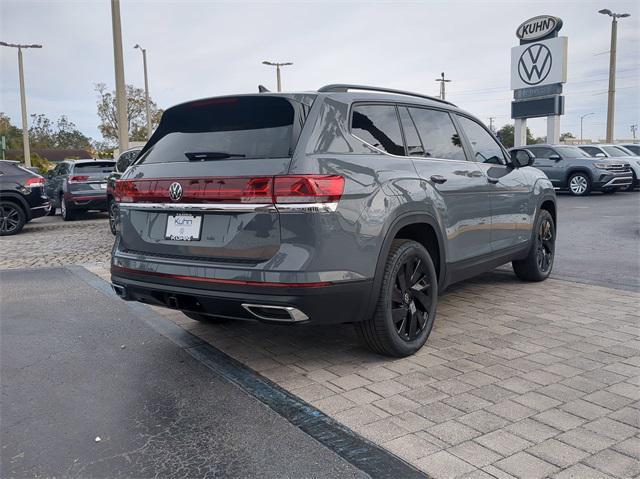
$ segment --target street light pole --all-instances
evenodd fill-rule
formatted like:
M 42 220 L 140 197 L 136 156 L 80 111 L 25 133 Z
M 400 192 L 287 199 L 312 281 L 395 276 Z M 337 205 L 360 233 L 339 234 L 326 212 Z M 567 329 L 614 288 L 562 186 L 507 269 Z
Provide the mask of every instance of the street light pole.
M 581 116 L 580 119 L 580 139 L 582 143 L 583 137 L 583 119 L 587 117 L 594 114 L 595 113 L 588 113 L 586 114 Z
M 445 74 L 443 71 L 441 74 L 441 78 L 438 78 L 434 81 L 440 82 L 440 98 L 445 101 L 445 83 L 450 82 L 452 81 L 449 79 L 445 79 Z
M 278 63 L 276 62 L 262 61 L 263 64 L 276 67 L 277 81 L 277 91 L 281 93 L 281 74 L 280 67 L 282 66 L 286 66 L 293 65 L 293 63 L 291 62 Z
M 146 49 L 142 48 L 138 43 L 133 47 L 141 50 L 143 57 L 144 78 L 145 90 L 145 102 L 146 112 L 147 134 L 147 140 L 151 138 L 152 131 L 150 112 L 149 91 L 148 84 L 147 61 L 146 54 Z
M 120 153 L 128 149 L 129 144 L 128 129 L 127 101 L 123 59 L 122 41 L 120 11 L 120 5 L 119 0 L 111 0 L 112 22 L 113 45 L 114 51 L 114 63 L 116 91 L 116 104 L 118 128 L 119 149 Z
M 612 17 L 611 37 L 610 56 L 609 87 L 608 92 L 607 124 L 606 133 L 606 141 L 611 144 L 614 140 L 614 127 L 615 105 L 615 90 L 616 58 L 617 36 L 617 19 L 620 18 L 630 17 L 629 13 L 620 14 L 614 13 L 608 9 L 603 9 L 598 12 Z
M 20 90 L 21 111 L 22 121 L 23 143 L 23 152 L 26 167 L 31 167 L 29 136 L 26 103 L 26 96 L 24 76 L 22 48 L 42 48 L 42 45 L 29 45 L 11 44 L 4 42 L 0 42 L 0 46 L 12 47 L 18 49 L 19 84 Z

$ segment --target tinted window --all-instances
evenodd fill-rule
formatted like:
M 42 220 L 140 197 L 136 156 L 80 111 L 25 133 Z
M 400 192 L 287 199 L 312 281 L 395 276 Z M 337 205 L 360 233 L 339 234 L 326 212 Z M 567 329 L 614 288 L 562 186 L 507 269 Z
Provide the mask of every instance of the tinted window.
M 465 133 L 471 144 L 475 161 L 493 164 L 505 164 L 506 160 L 502 149 L 495 139 L 489 134 L 487 130 L 478 123 L 465 117 L 458 116 L 460 122 Z
M 354 135 L 373 146 L 394 155 L 404 156 L 405 152 L 397 113 L 395 105 L 356 105 L 353 110 L 351 129 Z
M 551 156 L 556 154 L 551 148 L 545 147 L 528 147 L 526 148 L 530 149 L 536 158 L 540 158 L 547 159 Z
M 579 148 L 588 153 L 592 157 L 599 153 L 603 153 L 598 149 L 600 148 L 592 147 L 581 147 L 583 146 L 579 147 Z
M 635 154 L 636 155 L 640 155 L 640 146 L 638 145 L 628 145 L 624 147 L 629 150 Z
M 74 173 L 93 173 L 102 172 L 106 173 L 114 171 L 115 163 L 113 162 L 101 162 L 97 161 L 90 163 L 82 163 L 74 165 Z
M 614 157 L 630 156 L 629 153 L 625 152 L 625 151 L 614 146 L 604 146 L 601 148 L 611 156 Z
M 63 175 L 68 174 L 69 170 L 69 168 L 68 164 L 64 163 L 61 163 L 57 169 L 56 174 L 59 175 Z
M 442 111 L 432 110 L 421 108 L 409 108 L 409 112 L 418 130 L 424 149 L 424 154 L 421 156 L 436 158 L 458 160 L 464 161 L 466 159 L 459 135 L 448 113 Z
M 591 156 L 587 153 L 578 147 L 574 146 L 559 146 L 554 148 L 561 156 L 569 158 L 584 158 L 582 157 L 590 158 Z
M 405 138 L 405 142 L 408 156 L 424 156 L 425 152 L 416 128 L 416 126 L 406 107 L 399 107 L 399 113 Z
M 138 163 L 153 163 L 210 160 L 230 158 L 238 159 L 247 158 L 285 158 L 291 156 L 293 127 L 295 113 L 292 105 L 286 98 L 265 96 L 261 97 L 238 97 L 218 98 L 193 102 L 169 109 L 163 116 L 160 125 L 146 146 Z

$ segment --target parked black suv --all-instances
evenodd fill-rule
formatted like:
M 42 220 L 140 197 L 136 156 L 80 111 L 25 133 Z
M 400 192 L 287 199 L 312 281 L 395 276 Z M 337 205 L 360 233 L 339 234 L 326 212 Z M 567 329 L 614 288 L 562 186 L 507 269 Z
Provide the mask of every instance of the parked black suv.
M 45 181 L 43 177 L 23 167 L 17 162 L 0 160 L 0 236 L 14 235 L 20 232 L 26 223 L 34 219 L 49 214 L 51 203 L 45 194 L 44 189 Z
M 93 159 L 84 159 L 82 160 L 64 160 L 46 175 L 46 192 L 53 202 L 53 210 L 51 214 L 55 214 L 55 208 L 60 207 L 62 219 L 66 221 L 74 219 L 78 212 L 93 210 L 107 211 L 107 177 L 115 168 L 115 160 Z
M 438 293 L 447 285 L 510 262 L 520 279 L 543 281 L 552 270 L 555 244 L 556 207 L 553 186 L 543 173 L 530 166 L 534 158 L 524 148 L 509 154 L 479 120 L 447 102 L 413 93 L 350 85 L 331 85 L 309 93 L 267 93 L 211 98 L 189 102 L 166 110 L 159 126 L 135 162 L 116 183 L 115 198 L 119 201 L 120 221 L 112 256 L 111 273 L 113 288 L 121 297 L 182 310 L 189 317 L 200 320 L 249 319 L 285 323 L 353 323 L 367 346 L 382 354 L 405 357 L 423 346 L 434 323 Z

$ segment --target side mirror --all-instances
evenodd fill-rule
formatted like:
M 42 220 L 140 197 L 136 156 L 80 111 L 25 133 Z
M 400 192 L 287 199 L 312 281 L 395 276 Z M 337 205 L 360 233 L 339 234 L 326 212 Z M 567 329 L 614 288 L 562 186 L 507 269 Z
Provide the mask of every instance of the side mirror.
M 520 168 L 533 165 L 535 157 L 531 151 L 527 149 L 518 149 L 510 151 L 511 161 L 516 168 Z
M 548 157 L 551 160 L 556 161 L 560 161 L 561 159 L 561 157 L 557 154 L 553 154 Z
M 600 152 L 599 152 L 595 154 L 594 157 L 599 158 L 606 158 L 606 155 L 604 153 Z

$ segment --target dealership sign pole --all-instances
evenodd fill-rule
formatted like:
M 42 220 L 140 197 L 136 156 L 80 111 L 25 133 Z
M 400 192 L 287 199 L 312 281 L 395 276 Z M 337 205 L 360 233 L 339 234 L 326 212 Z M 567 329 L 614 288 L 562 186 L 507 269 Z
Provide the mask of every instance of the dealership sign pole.
M 558 32 L 562 26 L 562 20 L 556 17 L 544 15 L 532 18 L 522 23 L 516 30 L 516 35 L 520 40 L 520 45 L 511 49 L 511 88 L 514 92 L 514 100 L 511 106 L 511 117 L 515 120 L 514 146 L 526 146 L 526 122 L 527 118 L 547 117 L 547 143 L 558 143 L 560 132 L 560 115 L 564 114 L 564 96 L 562 96 L 562 84 L 566 82 L 567 74 L 567 37 L 558 37 Z

